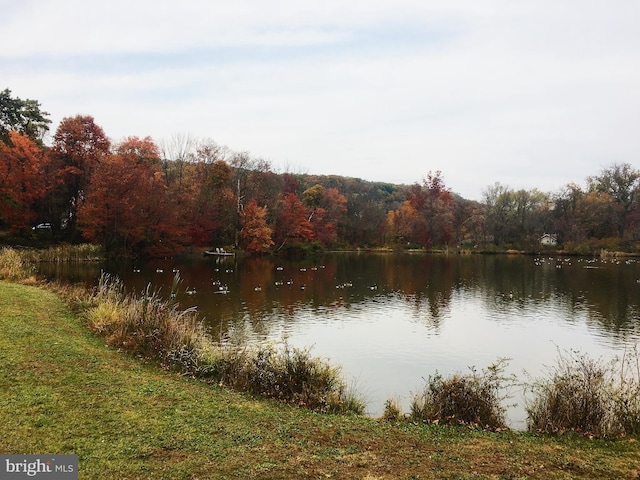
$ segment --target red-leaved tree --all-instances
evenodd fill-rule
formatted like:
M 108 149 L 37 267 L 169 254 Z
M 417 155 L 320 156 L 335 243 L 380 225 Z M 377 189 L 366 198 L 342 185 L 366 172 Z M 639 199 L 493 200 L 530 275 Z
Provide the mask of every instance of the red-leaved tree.
M 56 222 L 63 220 L 67 227 L 67 235 L 71 238 L 75 237 L 77 220 L 77 211 L 84 198 L 84 194 L 92 174 L 104 157 L 108 156 L 110 152 L 110 142 L 102 128 L 96 124 L 93 117 L 89 116 L 77 115 L 78 116 L 63 118 L 54 136 L 51 156 L 53 163 L 53 167 L 57 182 L 56 192 L 54 193 L 56 206 L 55 210 Z
M 283 198 L 279 210 L 279 214 L 276 223 L 275 235 L 276 243 L 281 247 L 286 244 L 290 245 L 307 241 L 314 240 L 313 227 L 308 218 L 307 210 L 295 193 L 290 193 Z
M 140 139 L 133 136 L 117 146 L 114 153 L 106 158 L 95 167 L 87 191 L 85 201 L 81 204 L 78 214 L 81 231 L 86 239 L 103 244 L 110 253 L 134 251 L 154 255 L 163 255 L 173 253 L 180 243 L 180 233 L 174 213 L 168 203 L 165 185 L 157 148 L 150 138 Z

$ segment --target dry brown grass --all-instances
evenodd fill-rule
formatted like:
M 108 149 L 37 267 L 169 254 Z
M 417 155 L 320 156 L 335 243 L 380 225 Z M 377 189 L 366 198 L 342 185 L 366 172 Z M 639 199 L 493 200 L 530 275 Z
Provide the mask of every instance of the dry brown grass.
M 619 437 L 640 434 L 640 359 L 638 349 L 634 348 L 626 352 L 622 359 L 605 362 L 591 358 L 585 354 L 574 351 L 559 353 L 556 365 L 551 368 L 548 377 L 533 383 L 531 389 L 534 395 L 527 405 L 528 421 L 528 429 L 535 431 L 555 434 L 571 431 L 586 435 L 600 437 Z
M 411 404 L 410 418 L 414 421 L 430 423 L 473 426 L 493 430 L 506 429 L 506 407 L 503 402 L 509 397 L 504 392 L 515 383 L 515 378 L 503 374 L 507 364 L 507 359 L 502 359 L 478 373 L 473 367 L 469 374 L 455 374 L 446 378 L 438 374 L 429 377 L 427 384 L 422 392 L 415 396 Z
M 23 253 L 12 248 L 4 247 L 0 249 L 0 278 L 6 279 L 12 281 L 19 281 L 23 283 L 35 283 L 35 270 L 32 263 L 25 259 Z

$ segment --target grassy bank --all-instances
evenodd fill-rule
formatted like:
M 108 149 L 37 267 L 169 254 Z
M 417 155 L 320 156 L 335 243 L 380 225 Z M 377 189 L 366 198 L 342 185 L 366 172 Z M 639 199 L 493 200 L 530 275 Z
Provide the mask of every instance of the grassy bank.
M 160 369 L 105 346 L 102 340 L 92 335 L 56 295 L 34 287 L 0 282 L 0 453 L 77 453 L 80 458 L 80 479 L 338 478 L 342 479 L 517 478 L 637 478 L 640 471 L 640 445 L 631 440 L 592 440 L 571 435 L 554 437 L 509 432 L 495 433 L 439 426 L 418 426 L 402 422 L 394 424 L 357 416 L 322 414 L 233 392 Z

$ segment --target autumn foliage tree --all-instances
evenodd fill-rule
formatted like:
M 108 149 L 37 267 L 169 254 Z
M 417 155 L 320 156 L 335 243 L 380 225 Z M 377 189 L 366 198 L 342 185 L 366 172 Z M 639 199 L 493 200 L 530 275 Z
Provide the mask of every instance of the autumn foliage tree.
M 388 233 L 388 237 L 394 244 L 403 244 L 412 240 L 416 222 L 418 218 L 418 213 L 415 207 L 410 202 L 405 201 L 401 207 L 395 210 L 388 212 L 386 219 L 386 228 Z
M 640 193 L 640 170 L 636 170 L 629 164 L 615 164 L 604 170 L 598 175 L 588 179 L 591 191 L 605 193 L 613 200 L 615 206 L 611 210 L 612 214 L 607 220 L 614 224 L 617 228 L 619 237 L 623 239 L 630 224 L 629 220 L 632 216 L 633 210 L 638 208 L 638 197 Z
M 180 235 L 176 223 L 176 219 L 167 202 L 166 190 L 157 147 L 150 138 L 140 139 L 132 136 L 116 147 L 115 152 L 98 163 L 92 174 L 85 198 L 78 211 L 79 223 L 83 235 L 86 239 L 103 244 L 107 251 L 112 253 L 133 252 L 142 252 L 153 255 L 172 253 L 179 244 Z
M 237 200 L 232 187 L 232 180 L 233 170 L 225 160 L 219 160 L 207 166 L 207 174 L 201 187 L 196 204 L 197 214 L 193 225 L 197 225 L 202 233 L 204 241 L 221 245 L 234 243 L 237 214 Z
M 303 204 L 307 209 L 308 215 L 308 219 L 311 224 L 313 233 L 313 238 L 319 241 L 322 245 L 327 246 L 337 240 L 337 226 L 346 212 L 346 198 L 335 188 L 325 188 L 318 184 L 316 184 L 303 192 Z
M 27 136 L 13 131 L 9 134 L 9 143 L 0 143 L 0 220 L 13 231 L 27 231 L 36 218 L 34 207 L 35 202 L 45 196 L 46 192 L 43 171 L 46 161 L 46 156 L 40 147 Z
M 119 155 L 111 155 L 98 165 L 94 172 L 86 197 L 78 212 L 80 229 L 84 238 L 92 242 L 102 244 L 108 252 L 122 252 L 143 240 L 144 226 L 138 217 L 137 194 L 139 190 L 139 179 L 137 169 L 126 163 L 125 159 Z M 114 182 L 115 177 L 118 181 Z
M 308 218 L 307 210 L 296 193 L 289 193 L 282 199 L 276 224 L 275 233 L 275 239 L 280 248 L 287 244 L 290 246 L 314 239 L 313 227 Z
M 407 242 L 429 247 L 433 245 L 448 245 L 453 240 L 454 234 L 453 222 L 454 218 L 454 205 L 453 198 L 450 192 L 445 186 L 439 171 L 434 174 L 429 173 L 422 185 L 417 183 L 408 188 L 406 192 L 406 200 L 401 207 L 389 213 L 386 220 L 387 230 L 395 243 L 402 243 Z
M 272 237 L 272 230 L 268 225 L 266 220 L 267 212 L 267 208 L 259 206 L 255 199 L 251 199 L 244 208 L 241 217 L 242 228 L 240 232 L 241 245 L 244 249 L 253 254 L 259 254 L 267 252 L 274 244 Z
M 440 171 L 433 173 L 429 172 L 422 186 L 414 185 L 407 193 L 407 200 L 418 212 L 420 220 L 417 224 L 420 229 L 417 236 L 421 243 L 428 247 L 432 245 L 448 245 L 453 239 L 453 209 L 454 205 L 451 193 L 445 185 Z
M 54 141 L 51 153 L 57 180 L 57 188 L 55 194 L 56 205 L 53 209 L 57 220 L 64 218 L 69 238 L 73 239 L 76 229 L 78 209 L 83 200 L 85 190 L 94 171 L 100 163 L 110 152 L 110 143 L 102 128 L 95 123 L 93 117 L 78 115 L 74 117 L 63 118 L 54 136 Z

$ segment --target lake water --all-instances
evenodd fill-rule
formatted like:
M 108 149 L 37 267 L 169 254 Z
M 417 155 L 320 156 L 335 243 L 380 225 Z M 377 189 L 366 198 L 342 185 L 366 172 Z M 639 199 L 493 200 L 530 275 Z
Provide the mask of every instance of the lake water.
M 525 371 L 534 378 L 544 374 L 557 358 L 558 351 L 578 350 L 595 358 L 608 359 L 635 345 L 640 337 L 640 263 L 630 260 L 492 255 L 451 256 L 336 253 L 311 261 L 283 261 L 269 257 L 245 259 L 206 257 L 182 261 L 160 260 L 138 265 L 127 264 L 43 266 L 47 275 L 95 284 L 101 268 L 122 278 L 127 288 L 140 293 L 149 283 L 168 296 L 176 270 L 182 279 L 178 298 L 181 308 L 196 306 L 214 336 L 229 335 L 255 341 L 271 340 L 299 347 L 310 347 L 313 354 L 341 366 L 344 377 L 368 401 L 368 414 L 380 416 L 386 399 L 396 398 L 407 411 L 412 394 L 421 390 L 430 374 L 468 373 L 470 366 L 482 370 L 500 358 L 511 358 L 507 371 L 526 381 Z M 509 420 L 513 428 L 524 428 L 523 394 L 517 389 L 511 392 L 518 407 L 509 409 Z

